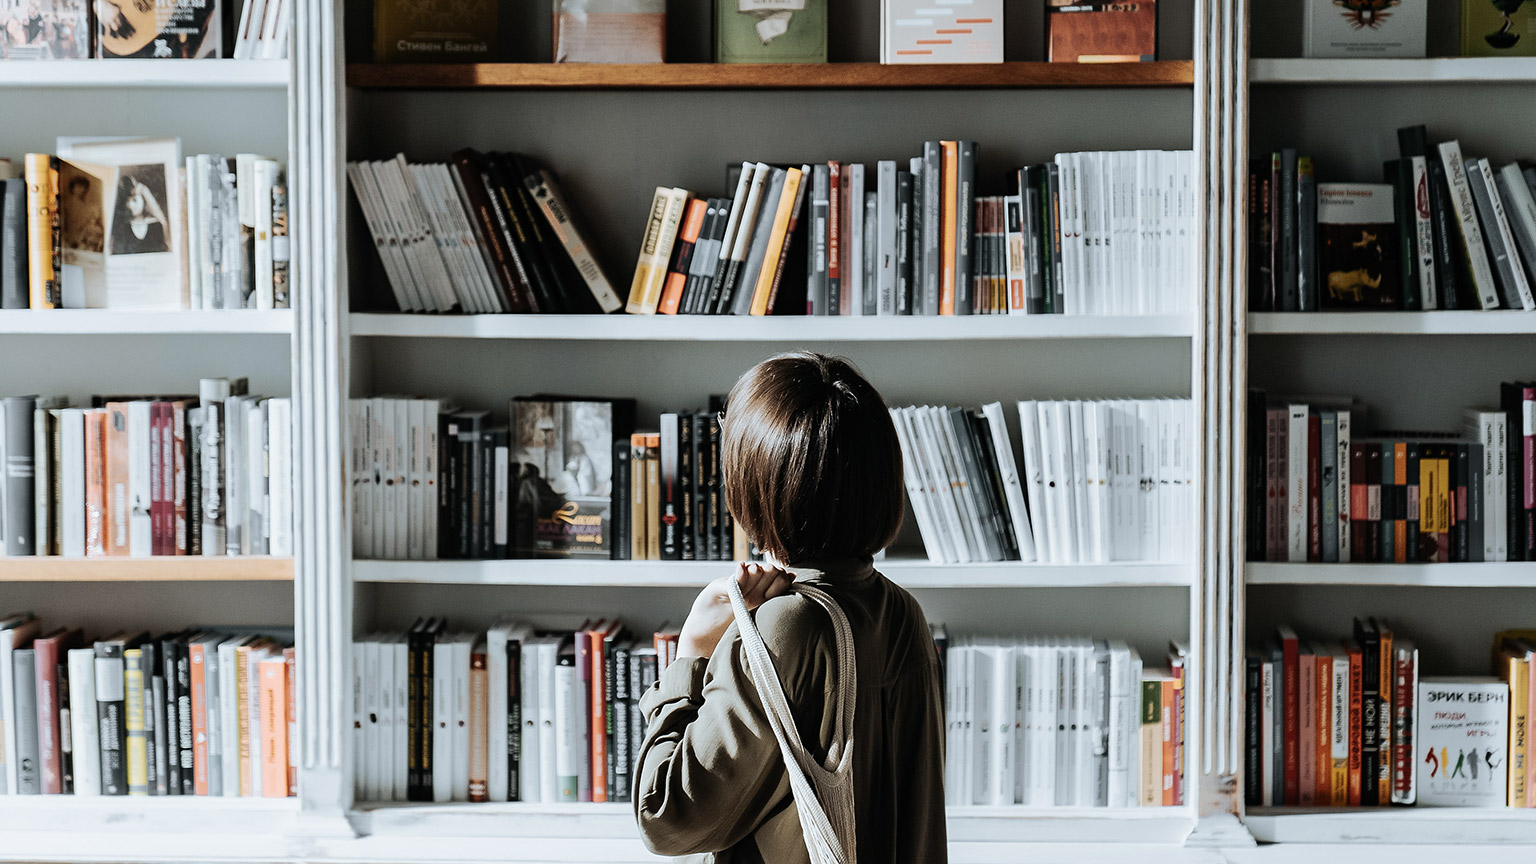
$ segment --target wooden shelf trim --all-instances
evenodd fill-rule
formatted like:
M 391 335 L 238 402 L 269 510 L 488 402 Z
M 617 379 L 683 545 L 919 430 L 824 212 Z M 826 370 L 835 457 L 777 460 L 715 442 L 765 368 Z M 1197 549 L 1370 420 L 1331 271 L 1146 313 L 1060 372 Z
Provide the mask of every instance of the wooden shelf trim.
M 349 85 L 369 89 L 824 89 L 1138 87 L 1190 87 L 1193 83 L 1193 61 L 1172 60 L 1143 63 L 1076 64 L 1037 62 L 1016 62 L 997 64 L 889 65 L 874 63 L 780 64 L 568 64 L 546 63 L 425 64 L 351 64 L 346 70 Z
M 185 556 L 82 558 L 50 557 L 0 557 L 0 582 L 147 582 L 168 581 L 217 582 L 258 581 L 279 582 L 292 581 L 294 577 L 294 560 L 289 557 L 254 556 Z

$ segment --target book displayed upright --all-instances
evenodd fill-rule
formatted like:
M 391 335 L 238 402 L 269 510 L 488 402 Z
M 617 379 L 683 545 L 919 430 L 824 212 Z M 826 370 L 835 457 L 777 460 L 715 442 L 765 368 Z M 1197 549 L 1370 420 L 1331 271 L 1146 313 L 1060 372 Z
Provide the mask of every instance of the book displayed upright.
M 1527 2 L 1516 0 L 1461 0 L 1461 55 L 1471 57 L 1536 56 L 1536 10 Z
M 662 0 L 553 0 L 554 62 L 627 63 L 662 63 L 665 59 L 666 3 Z
M 963 0 L 942 4 L 928 3 L 921 0 L 881 0 L 881 62 L 891 64 L 915 63 L 1003 63 L 1003 0 Z
M 382 63 L 397 62 L 430 63 L 466 62 L 486 62 L 498 59 L 500 4 L 491 0 L 460 0 L 454 3 L 443 0 L 377 0 L 373 3 L 374 61 Z
M 1045 8 L 1046 54 L 1050 62 L 1104 63 L 1111 62 L 1146 62 L 1156 60 L 1158 55 L 1158 3 L 1154 0 L 1142 0 L 1132 3 L 1073 0 L 1047 0 Z
M 95 57 L 102 58 L 202 59 L 223 57 L 223 36 L 224 4 L 234 0 L 179 0 L 173 3 L 106 2 L 96 4 Z
M 1425 56 L 1430 0 L 1396 0 L 1392 2 L 1335 2 L 1331 0 L 1307 0 L 1304 7 L 1303 56 L 1311 58 L 1407 58 Z
M 715 60 L 720 63 L 825 63 L 828 59 L 828 10 L 831 0 L 707 0 L 714 5 L 715 39 Z

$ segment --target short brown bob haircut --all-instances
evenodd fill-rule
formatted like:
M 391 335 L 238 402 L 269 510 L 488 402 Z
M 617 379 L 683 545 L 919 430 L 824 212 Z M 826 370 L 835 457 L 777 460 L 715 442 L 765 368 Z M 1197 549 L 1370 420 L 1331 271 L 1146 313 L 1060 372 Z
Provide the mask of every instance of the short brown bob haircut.
M 727 505 L 733 517 L 761 549 L 783 564 L 869 557 L 895 540 L 904 512 L 902 454 L 889 411 L 875 388 L 847 360 L 806 351 L 775 355 L 744 374 L 730 392 L 723 421 L 723 473 Z

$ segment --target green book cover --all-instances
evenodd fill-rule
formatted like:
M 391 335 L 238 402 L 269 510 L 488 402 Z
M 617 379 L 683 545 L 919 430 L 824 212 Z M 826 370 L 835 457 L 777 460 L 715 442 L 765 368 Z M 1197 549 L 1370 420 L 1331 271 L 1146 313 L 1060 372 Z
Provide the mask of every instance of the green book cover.
M 716 60 L 722 63 L 827 63 L 828 26 L 827 21 L 827 0 L 716 0 Z
M 1525 0 L 1462 0 L 1461 52 L 1463 56 L 1536 56 L 1536 3 Z

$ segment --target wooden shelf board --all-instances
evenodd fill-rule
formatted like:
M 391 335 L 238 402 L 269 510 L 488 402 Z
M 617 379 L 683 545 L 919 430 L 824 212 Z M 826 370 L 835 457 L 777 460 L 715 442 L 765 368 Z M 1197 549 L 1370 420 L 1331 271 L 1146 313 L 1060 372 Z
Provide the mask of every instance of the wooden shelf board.
M 294 577 L 294 562 L 292 558 L 263 556 L 185 556 L 78 558 L 50 557 L 0 557 L 0 582 L 122 582 L 193 581 L 292 581 Z
M 1310 58 L 1254 59 L 1250 61 L 1249 76 L 1251 84 L 1326 84 L 1345 85 L 1374 84 L 1415 84 L 1469 82 L 1525 84 L 1536 83 L 1536 58 L 1524 57 L 1479 58 L 1475 57 L 1453 57 L 1449 58 L 1369 59 L 1314 59 Z
M 478 585 L 515 585 L 548 587 L 697 588 L 730 571 L 733 562 L 705 561 L 559 561 L 537 560 L 401 561 L 358 560 L 352 565 L 355 582 Z M 1107 564 L 1044 565 L 1009 562 L 966 565 L 933 564 L 924 560 L 900 559 L 876 563 L 878 570 L 908 589 L 1139 587 L 1189 587 L 1192 568 L 1179 564 Z
M 1422 844 L 1536 844 L 1536 810 L 1517 808 L 1406 807 L 1402 808 L 1250 808 L 1244 821 L 1258 841 L 1277 843 Z
M 1374 563 L 1341 564 L 1249 562 L 1247 566 L 1247 585 L 1296 585 L 1466 587 L 1536 587 L 1536 565 L 1526 562 L 1405 564 Z
M 1536 335 L 1536 313 L 1516 310 L 1500 310 L 1482 311 L 1461 310 L 1455 311 L 1401 312 L 1289 312 L 1249 313 L 1248 318 L 1249 335 L 1328 335 L 1337 334 L 1360 335 Z
M 349 320 L 353 336 L 598 341 L 719 341 L 742 342 L 876 341 L 926 341 L 1189 338 L 1193 331 L 1192 319 L 1185 316 L 883 316 L 876 318 L 832 316 L 780 316 L 566 315 L 430 315 L 387 313 L 353 313 Z
M 0 310 L 0 334 L 11 336 L 42 335 L 178 335 L 204 334 L 225 335 L 291 335 L 294 317 L 292 309 L 266 310 L 169 310 L 57 309 L 53 310 Z
M 197 88 L 260 89 L 285 88 L 288 84 L 290 64 L 288 60 L 183 60 L 119 59 L 115 60 L 7 60 L 0 63 L 0 88 Z
M 530 63 L 443 64 L 352 64 L 346 70 L 349 85 L 369 89 L 820 89 L 1142 87 L 1190 87 L 1193 82 L 1193 61 L 1176 60 L 1141 63 L 1080 64 L 1031 62 L 992 64 L 888 65 L 872 63 L 780 64 L 584 64 Z

